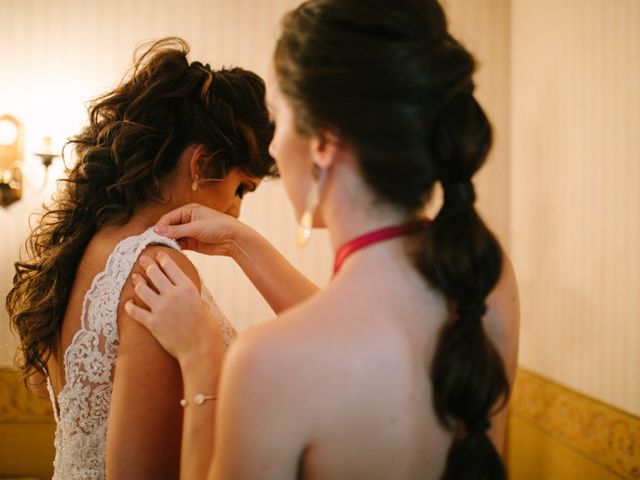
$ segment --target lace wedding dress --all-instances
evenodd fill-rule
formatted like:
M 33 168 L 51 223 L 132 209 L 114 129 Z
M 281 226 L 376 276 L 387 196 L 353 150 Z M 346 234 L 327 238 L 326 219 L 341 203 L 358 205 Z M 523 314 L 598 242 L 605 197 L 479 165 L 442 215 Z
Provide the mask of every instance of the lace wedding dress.
M 114 367 L 118 352 L 119 341 L 117 323 L 117 315 L 121 292 L 141 252 L 149 245 L 163 245 L 180 250 L 176 241 L 160 236 L 150 229 L 141 234 L 126 238 L 119 243 L 109 257 L 104 271 L 98 274 L 84 297 L 80 327 L 64 354 L 64 370 L 66 383 L 56 399 L 51 383 L 48 378 L 48 388 L 57 425 L 55 436 L 54 480 L 101 479 L 105 478 L 105 456 L 107 427 L 111 398 Z M 227 347 L 235 335 L 233 328 L 224 316 L 208 291 L 202 286 L 203 300 L 219 320 L 224 342 Z

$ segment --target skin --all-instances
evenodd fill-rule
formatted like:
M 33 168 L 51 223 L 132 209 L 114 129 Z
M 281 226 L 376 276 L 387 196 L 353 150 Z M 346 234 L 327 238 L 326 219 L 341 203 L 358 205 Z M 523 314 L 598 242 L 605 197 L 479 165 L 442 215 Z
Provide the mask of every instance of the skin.
M 274 319 L 246 331 L 233 345 L 224 363 L 219 387 L 201 357 L 212 349 L 202 332 L 208 320 L 202 317 L 178 318 L 167 306 L 194 302 L 180 293 L 181 280 L 174 278 L 159 295 L 147 296 L 146 309 L 127 304 L 127 311 L 149 329 L 180 362 L 186 391 L 218 394 L 217 411 L 212 400 L 205 408 L 194 406 L 185 408 L 184 461 L 199 468 L 197 478 L 222 479 L 412 479 L 439 478 L 454 434 L 441 426 L 434 413 L 429 372 L 438 333 L 447 313 L 441 293 L 432 290 L 406 253 L 419 247 L 417 237 L 403 237 L 371 245 L 350 256 L 325 291 L 307 297 Z M 291 107 L 272 76 L 267 100 L 277 125 L 270 151 L 277 162 L 284 186 L 298 216 L 303 211 L 314 164 L 322 170 L 321 202 L 315 225 L 327 225 L 334 251 L 354 237 L 379 228 L 406 222 L 412 215 L 373 203 L 375 198 L 359 175 L 356 152 L 330 131 L 304 137 L 295 128 Z M 501 279 L 487 300 L 488 310 L 483 322 L 488 335 L 502 356 L 512 383 L 516 365 L 519 312 L 516 282 L 510 262 L 505 258 Z M 492 418 L 491 436 L 500 449 L 504 435 L 504 410 Z M 189 427 L 206 424 L 215 428 L 215 453 L 197 447 L 211 433 Z M 184 341 L 177 329 L 201 339 L 196 347 Z M 174 267 L 169 258 L 158 263 L 167 276 Z M 197 221 L 217 220 L 201 211 Z M 242 242 L 247 230 L 240 228 L 235 241 Z M 201 229 L 197 242 L 208 243 Z
M 180 438 L 182 426 L 182 408 L 178 403 L 184 394 L 179 364 L 158 343 L 149 331 L 133 320 L 124 310 L 124 304 L 135 297 L 135 286 L 133 278 L 148 278 L 146 270 L 152 259 L 161 253 L 172 259 L 186 275 L 195 297 L 200 298 L 200 279 L 195 268 L 184 255 L 168 247 L 151 246 L 143 251 L 142 263 L 135 266 L 121 293 L 117 319 L 120 343 L 113 379 L 113 388 L 109 419 L 106 454 L 107 478 L 130 479 L 176 478 L 179 474 Z M 222 181 L 202 182 L 197 191 L 192 191 L 192 183 L 207 152 L 202 145 L 190 145 L 183 152 L 174 171 L 162 181 L 162 195 L 166 202 L 142 205 L 126 225 L 104 227 L 91 239 L 79 264 L 64 318 L 58 350 L 49 358 L 48 367 L 56 396 L 64 386 L 65 378 L 62 363 L 63 356 L 79 326 L 83 299 L 95 276 L 105 268 L 106 260 L 118 243 L 126 237 L 139 234 L 154 224 L 164 214 L 183 204 L 196 201 L 234 218 L 239 215 L 243 194 L 256 189 L 260 181 L 235 168 Z M 209 337 L 217 339 L 216 352 L 221 353 L 221 334 L 214 320 L 210 324 Z M 209 359 L 212 365 L 220 365 L 222 354 L 212 353 Z M 207 315 L 199 299 L 200 315 Z

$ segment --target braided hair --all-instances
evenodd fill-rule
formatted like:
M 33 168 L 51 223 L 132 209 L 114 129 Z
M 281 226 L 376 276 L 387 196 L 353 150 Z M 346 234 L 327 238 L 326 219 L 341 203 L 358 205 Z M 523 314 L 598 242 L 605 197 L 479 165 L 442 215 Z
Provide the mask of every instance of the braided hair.
M 490 415 L 508 398 L 509 386 L 503 362 L 482 325 L 488 295 L 498 282 L 502 269 L 502 252 L 499 244 L 474 207 L 475 197 L 472 178 L 485 161 L 492 139 L 490 123 L 474 96 L 472 76 L 476 66 L 473 56 L 449 33 L 444 11 L 436 0 L 308 0 L 285 17 L 275 53 L 275 66 L 280 88 L 293 107 L 297 129 L 304 134 L 313 134 L 329 127 L 357 151 L 361 175 L 380 201 L 418 216 L 438 181 L 444 189 L 444 205 L 424 233 L 421 251 L 414 262 L 431 286 L 443 294 L 448 306 L 430 368 L 434 409 L 441 423 L 455 433 L 442 479 L 504 479 L 507 473 L 488 434 Z

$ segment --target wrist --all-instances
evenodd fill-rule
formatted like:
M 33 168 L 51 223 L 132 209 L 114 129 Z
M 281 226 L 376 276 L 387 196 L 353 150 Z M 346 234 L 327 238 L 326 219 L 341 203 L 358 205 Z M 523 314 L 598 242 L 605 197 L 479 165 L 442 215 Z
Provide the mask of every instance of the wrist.
M 218 358 L 209 352 L 200 354 L 193 352 L 181 359 L 179 363 L 183 379 L 183 387 L 186 394 L 205 393 L 209 395 L 216 395 L 218 381 L 220 377 L 222 368 L 222 358 Z
M 219 348 L 214 339 L 209 339 L 210 335 L 202 335 L 197 345 L 191 347 L 188 351 L 177 358 L 180 367 L 183 372 L 197 371 L 201 369 L 210 371 L 213 364 L 220 364 L 223 356 L 223 352 L 219 352 Z
M 247 250 L 248 245 L 250 244 L 251 240 L 256 234 L 257 232 L 247 225 L 239 221 L 236 221 L 231 229 L 231 247 L 230 256 L 236 263 L 240 263 L 244 254 Z

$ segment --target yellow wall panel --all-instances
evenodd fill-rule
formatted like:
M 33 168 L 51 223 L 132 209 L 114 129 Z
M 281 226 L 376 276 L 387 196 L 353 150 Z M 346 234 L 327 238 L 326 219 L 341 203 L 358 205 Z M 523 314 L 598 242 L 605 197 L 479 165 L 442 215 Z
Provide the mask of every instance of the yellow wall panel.
M 508 446 L 508 469 L 511 480 L 563 480 L 567 479 L 594 480 L 616 480 L 624 478 L 611 472 L 589 459 L 581 455 L 562 443 L 550 437 L 535 427 L 520 418 L 511 416 L 508 425 L 510 434 Z
M 25 477 L 43 479 L 50 479 L 53 473 L 54 443 L 55 424 L 51 407 L 49 400 L 40 398 L 27 391 L 19 374 L 15 371 L 8 369 L 0 368 L 0 478 L 21 478 Z
M 619 478 L 640 479 L 640 418 L 612 407 L 583 394 L 526 370 L 519 369 L 517 375 L 509 409 L 507 452 L 509 467 L 516 478 L 547 478 L 552 479 L 585 478 L 590 479 L 609 478 L 605 473 L 615 474 Z M 603 476 L 595 475 L 599 470 Z

